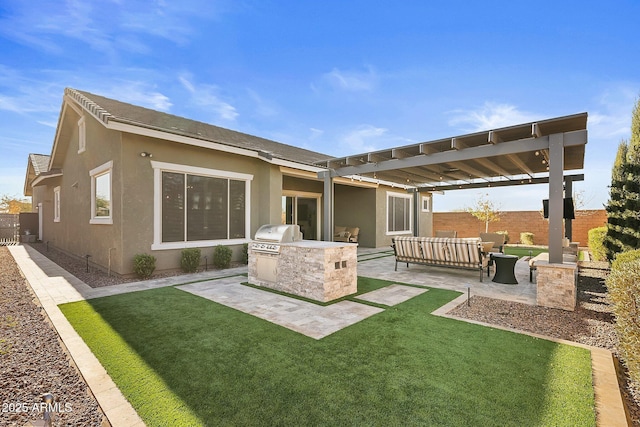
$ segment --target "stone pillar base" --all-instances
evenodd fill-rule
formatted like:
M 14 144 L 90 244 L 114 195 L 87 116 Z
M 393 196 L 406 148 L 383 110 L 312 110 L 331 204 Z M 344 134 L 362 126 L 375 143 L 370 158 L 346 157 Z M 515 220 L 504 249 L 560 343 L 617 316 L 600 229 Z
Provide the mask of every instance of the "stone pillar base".
M 577 304 L 577 278 L 578 268 L 576 263 L 552 264 L 544 261 L 536 262 L 537 272 L 537 305 L 552 308 L 557 308 L 570 311 L 574 311 Z

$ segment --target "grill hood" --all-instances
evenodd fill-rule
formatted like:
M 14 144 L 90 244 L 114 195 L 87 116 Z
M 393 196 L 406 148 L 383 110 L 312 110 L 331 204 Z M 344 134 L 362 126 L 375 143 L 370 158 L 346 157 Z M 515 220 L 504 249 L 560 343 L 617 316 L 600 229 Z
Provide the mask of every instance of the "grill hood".
M 280 243 L 288 243 L 302 240 L 302 234 L 298 225 L 278 225 L 268 224 L 260 227 L 256 232 L 254 240 L 258 241 Z

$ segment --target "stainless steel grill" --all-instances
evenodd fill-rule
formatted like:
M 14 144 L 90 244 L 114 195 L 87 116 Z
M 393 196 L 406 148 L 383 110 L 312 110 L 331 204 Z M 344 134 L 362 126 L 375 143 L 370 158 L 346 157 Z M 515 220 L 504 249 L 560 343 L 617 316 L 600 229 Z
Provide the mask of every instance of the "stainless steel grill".
M 259 252 L 263 252 L 276 254 L 280 252 L 280 244 L 293 242 L 302 240 L 302 234 L 298 225 L 276 225 L 268 224 L 260 227 L 256 232 L 254 240 L 251 244 L 251 248 L 255 251 Z

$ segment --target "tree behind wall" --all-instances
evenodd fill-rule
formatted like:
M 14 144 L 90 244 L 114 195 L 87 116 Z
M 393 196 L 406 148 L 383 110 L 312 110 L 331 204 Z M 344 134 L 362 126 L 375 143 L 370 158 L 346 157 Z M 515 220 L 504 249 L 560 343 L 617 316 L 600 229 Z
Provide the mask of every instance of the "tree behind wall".
M 632 113 L 631 136 L 629 142 L 621 141 L 612 170 L 612 178 L 610 190 L 610 198 L 606 207 L 607 215 L 607 235 L 605 243 L 608 258 L 612 260 L 617 253 L 640 248 L 640 100 L 639 98 Z
M 495 205 L 492 201 L 488 199 L 488 195 L 486 194 L 480 196 L 473 206 L 464 209 L 479 220 L 485 222 L 485 232 L 488 232 L 489 223 L 492 222 L 499 221 L 500 212 L 499 211 L 499 207 Z
M 32 208 L 32 205 L 30 201 L 26 199 L 22 199 L 16 196 L 2 195 L 0 198 L 0 212 L 15 214 L 22 212 L 31 212 Z

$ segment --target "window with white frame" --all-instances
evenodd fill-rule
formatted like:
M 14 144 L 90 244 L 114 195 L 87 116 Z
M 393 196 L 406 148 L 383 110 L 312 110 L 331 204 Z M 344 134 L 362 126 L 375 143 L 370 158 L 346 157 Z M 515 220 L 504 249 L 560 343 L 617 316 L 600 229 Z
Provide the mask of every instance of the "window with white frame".
M 54 222 L 60 222 L 60 186 L 58 186 L 54 188 Z
M 249 235 L 249 198 L 252 175 L 152 161 L 155 177 L 154 214 L 155 224 L 153 249 L 159 249 L 188 246 L 200 246 L 222 241 L 245 241 Z
M 78 152 L 79 154 L 85 151 L 86 149 L 86 129 L 85 118 L 84 116 L 79 119 L 79 120 L 77 124 L 78 126 Z
M 422 204 L 421 208 L 422 212 L 431 212 L 431 206 L 432 198 L 429 196 L 423 196 L 421 199 Z
M 406 194 L 387 192 L 387 234 L 406 234 L 412 231 L 412 195 Z
M 91 215 L 90 224 L 112 224 L 112 174 L 113 162 L 110 161 L 90 171 L 91 183 Z

